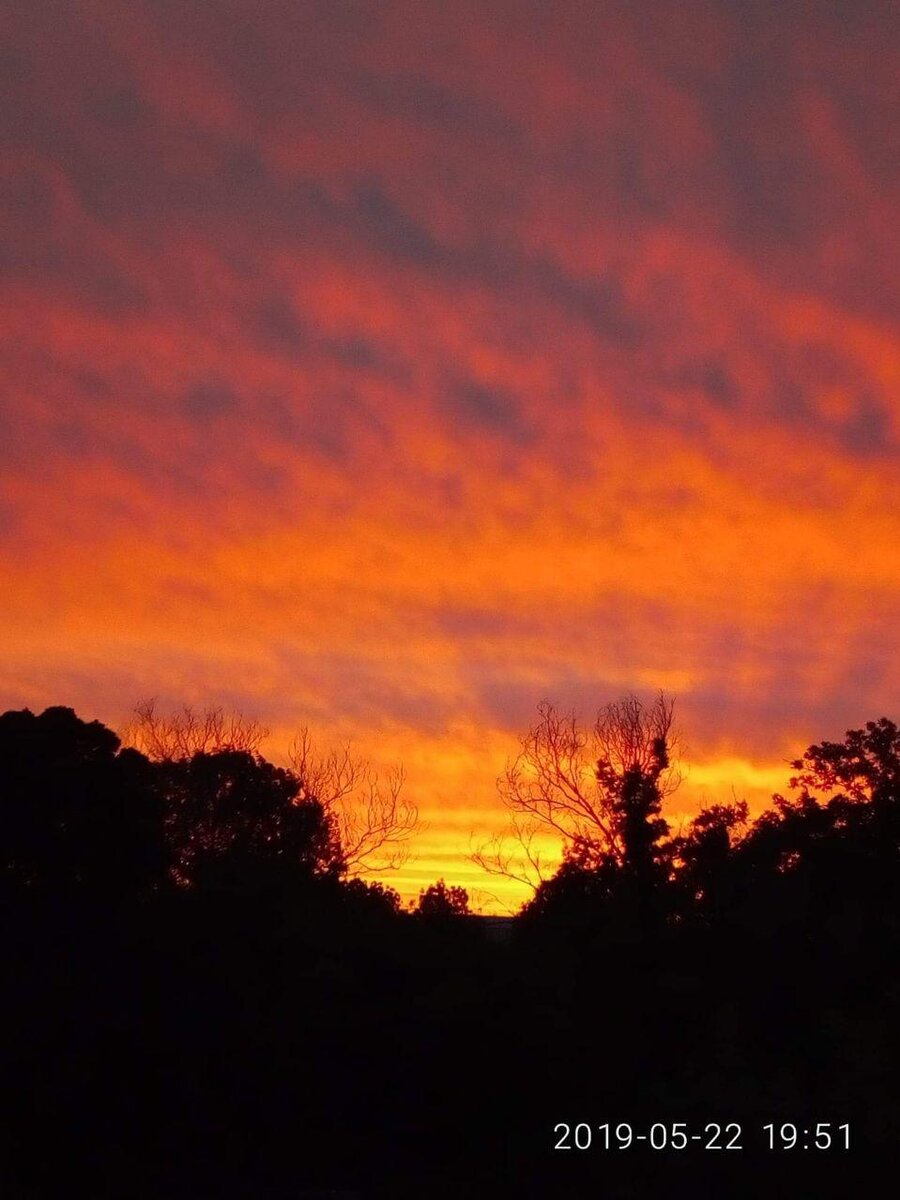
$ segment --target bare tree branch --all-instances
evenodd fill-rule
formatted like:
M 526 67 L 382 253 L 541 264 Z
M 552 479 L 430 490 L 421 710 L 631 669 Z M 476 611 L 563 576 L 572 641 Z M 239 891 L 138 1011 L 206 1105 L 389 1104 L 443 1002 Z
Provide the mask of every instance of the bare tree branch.
M 323 755 L 317 751 L 307 727 L 302 727 L 291 744 L 289 758 L 292 768 L 302 781 L 301 796 L 314 796 L 336 823 L 348 873 L 352 875 L 400 868 L 408 859 L 408 840 L 419 827 L 417 806 L 402 795 L 405 773 L 402 766 L 393 767 L 382 778 L 372 767 L 368 760 L 353 755 L 350 742 Z
M 198 753 L 218 753 L 224 751 L 240 751 L 256 754 L 269 731 L 254 719 L 245 718 L 240 712 L 226 714 L 222 707 L 213 706 L 198 710 L 189 705 L 184 705 L 168 714 L 159 712 L 155 699 L 150 698 L 135 705 L 131 719 L 122 731 L 122 741 L 140 750 L 153 761 L 179 761 L 187 759 Z
M 469 860 L 487 873 L 509 879 L 523 884 L 533 890 L 553 875 L 560 862 L 561 854 L 549 855 L 537 847 L 538 840 L 544 840 L 546 832 L 536 818 L 527 818 L 519 812 L 512 812 L 508 827 L 501 833 L 493 835 L 479 845 L 470 849 Z
M 669 758 L 678 741 L 673 732 L 674 701 L 661 694 L 649 706 L 633 695 L 602 708 L 589 732 L 582 730 L 574 713 L 562 714 L 547 700 L 539 704 L 537 721 L 522 738 L 520 754 L 509 762 L 497 785 L 509 815 L 510 824 L 504 832 L 494 836 L 470 853 L 470 860 L 490 874 L 505 876 L 535 889 L 547 878 L 551 863 L 536 849 L 538 841 L 550 834 L 558 838 L 564 852 L 622 862 L 625 851 L 622 799 L 624 781 L 630 777 L 650 780 L 662 796 L 671 794 L 682 780 Z
M 681 753 L 680 739 L 674 729 L 674 700 L 661 692 L 649 708 L 636 696 L 628 696 L 603 708 L 598 715 L 593 731 L 593 751 L 598 763 L 606 763 L 620 776 L 629 771 L 638 771 L 645 775 L 656 771 L 661 747 L 665 753 L 665 761 L 657 780 L 661 796 L 672 795 L 682 781 L 682 775 L 670 762 Z

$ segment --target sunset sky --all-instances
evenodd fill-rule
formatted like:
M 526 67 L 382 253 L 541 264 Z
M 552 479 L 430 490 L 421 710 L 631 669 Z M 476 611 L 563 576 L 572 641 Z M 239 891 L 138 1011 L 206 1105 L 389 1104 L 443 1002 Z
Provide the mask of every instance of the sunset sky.
M 628 692 L 675 694 L 687 768 L 672 814 L 736 794 L 759 806 L 790 774 L 785 761 L 807 744 L 898 709 L 900 591 L 900 172 L 900 8 L 873 0 L 668 2 L 251 0 L 37 0 L 0 7 L 0 116 L 3 138 L 0 214 L 0 709 L 66 704 L 119 728 L 136 700 L 235 706 L 271 728 L 267 751 L 280 760 L 292 731 L 306 723 L 325 748 L 348 738 L 377 764 L 403 763 L 426 825 L 396 883 L 407 895 L 440 875 L 511 904 L 522 897 L 467 863 L 470 842 L 504 823 L 494 781 L 543 698 L 586 715 Z

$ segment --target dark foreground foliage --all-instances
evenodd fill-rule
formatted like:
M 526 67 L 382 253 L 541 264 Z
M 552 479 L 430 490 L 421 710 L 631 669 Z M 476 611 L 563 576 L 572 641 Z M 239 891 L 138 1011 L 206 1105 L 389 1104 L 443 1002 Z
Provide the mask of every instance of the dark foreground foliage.
M 222 751 L 158 764 L 120 747 L 116 735 L 63 709 L 0 716 L 0 898 L 5 1010 L 0 1048 L 0 1195 L 17 1199 L 168 1200 L 242 1197 L 845 1195 L 874 1176 L 897 1142 L 900 1110 L 900 737 L 885 719 L 810 750 L 795 766 L 794 793 L 746 829 L 738 809 L 715 808 L 664 845 L 646 780 L 627 781 L 649 824 L 627 834 L 641 851 L 612 860 L 579 845 L 518 921 L 504 930 L 466 914 L 464 898 L 437 884 L 416 916 L 400 912 L 391 891 L 346 880 L 339 843 L 323 809 L 296 778 L 248 751 Z M 651 1124 L 741 1124 L 743 1150 L 603 1150 L 595 1127 L 608 1121 L 647 1134 Z M 851 1124 L 851 1149 L 768 1151 L 763 1127 L 772 1121 L 814 1131 L 818 1123 Z M 559 1123 L 594 1125 L 591 1150 L 553 1151 Z

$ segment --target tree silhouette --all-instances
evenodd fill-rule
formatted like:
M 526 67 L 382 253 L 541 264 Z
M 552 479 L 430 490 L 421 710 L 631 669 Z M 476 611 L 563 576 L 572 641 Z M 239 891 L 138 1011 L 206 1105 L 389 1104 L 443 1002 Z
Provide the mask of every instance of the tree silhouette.
M 715 804 L 701 811 L 690 823 L 686 831 L 673 839 L 670 850 L 679 890 L 682 895 L 682 911 L 704 920 L 716 918 L 728 904 L 733 882 L 734 848 L 748 821 L 748 805 L 744 800 L 730 804 Z
M 469 898 L 466 889 L 460 886 L 448 886 L 442 878 L 420 892 L 416 912 L 421 918 L 432 921 L 442 921 L 451 920 L 470 915 Z
M 408 858 L 408 842 L 418 826 L 418 809 L 402 792 L 405 776 L 402 766 L 394 767 L 383 779 L 365 758 L 353 754 L 349 742 L 340 749 L 323 754 L 316 749 L 308 729 L 303 726 L 293 741 L 289 752 L 292 769 L 301 782 L 301 794 L 317 799 L 334 825 L 341 843 L 345 871 L 351 876 L 399 868 Z
M 123 1195 L 137 1177 L 167 1196 L 303 1194 L 381 1179 L 392 1194 L 420 1193 L 454 1154 L 459 1173 L 441 1194 L 456 1194 L 496 1166 L 496 1112 L 522 1133 L 508 1174 L 493 1181 L 503 1194 L 558 1193 L 560 1161 L 546 1154 L 557 1112 L 535 1118 L 535 1097 L 569 1095 L 576 1115 L 592 1103 L 644 1130 L 670 1113 L 702 1130 L 711 1111 L 757 1129 L 775 1094 L 792 1120 L 848 1119 L 858 1144 L 893 1149 L 897 1124 L 897 1038 L 891 1001 L 900 994 L 900 849 L 897 727 L 885 719 L 808 749 L 795 764 L 791 788 L 749 826 L 746 804 L 713 805 L 671 838 L 662 819 L 662 799 L 671 782 L 669 706 L 659 715 L 630 701 L 607 707 L 582 743 L 579 785 L 604 829 L 576 810 L 559 870 L 540 885 L 520 920 L 495 937 L 469 915 L 467 891 L 440 880 L 421 891 L 414 917 L 402 912 L 396 891 L 346 874 L 336 824 L 303 775 L 222 743 L 155 761 L 120 746 L 115 733 L 62 708 L 0 716 L 0 932 L 6 969 L 4 1038 L 0 1039 L 5 1166 L 24 1195 Z M 584 1155 L 564 1194 L 655 1194 L 674 1158 Z M 498 1045 L 533 1047 L 536 1029 L 555 1054 L 513 1054 L 502 1071 L 480 1071 L 477 1088 L 458 1064 L 492 1062 Z M 165 886 L 164 831 L 180 887 Z M 740 1168 L 760 1193 L 749 1148 Z M 843 1158 L 818 1158 L 830 1177 Z
M 395 889 L 379 881 L 365 881 L 357 877 L 346 879 L 343 885 L 343 890 L 345 894 L 351 901 L 358 900 L 370 910 L 380 911 L 382 915 L 397 916 L 402 910 L 402 903 L 400 895 Z
M 527 880 L 535 887 L 546 879 L 539 843 L 549 835 L 561 842 L 569 876 L 573 870 L 614 866 L 646 882 L 664 870 L 664 843 L 669 827 L 661 815 L 662 798 L 676 789 L 681 779 L 671 761 L 674 702 L 661 693 L 649 707 L 632 695 L 601 709 L 591 730 L 585 731 L 574 714 L 563 715 L 548 701 L 539 706 L 539 719 L 523 738 L 521 751 L 499 782 L 499 791 L 512 819 L 507 834 L 475 852 L 473 860 L 488 871 Z
M 772 808 L 758 819 L 745 842 L 744 853 L 760 863 L 766 862 L 784 873 L 840 846 L 859 855 L 895 862 L 900 851 L 900 736 L 896 724 L 884 717 L 860 729 L 848 731 L 842 743 L 825 742 L 810 746 L 801 758 L 791 764 L 797 773 L 790 781 L 790 789 L 798 794 L 792 798 L 775 795 Z
M 301 796 L 301 783 L 292 772 L 275 766 L 250 752 L 225 750 L 215 753 L 200 752 L 186 759 L 157 765 L 164 806 L 166 832 L 172 851 L 178 880 L 191 885 L 230 884 L 276 876 L 338 877 L 344 868 L 338 835 L 324 808 L 315 798 Z
M 565 849 L 563 861 L 554 875 L 541 881 L 531 898 L 523 908 L 522 915 L 526 922 L 540 921 L 551 923 L 555 930 L 565 929 L 569 934 L 595 926 L 599 918 L 609 918 L 613 904 L 621 890 L 622 870 L 612 857 L 597 858 L 595 847 L 589 843 L 575 841 Z
M 769 937 L 784 937 L 791 926 L 809 940 L 822 938 L 828 931 L 873 928 L 897 906 L 900 850 L 900 739 L 896 724 L 883 718 L 846 733 L 844 741 L 813 744 L 791 765 L 795 773 L 789 782 L 790 796 L 774 794 L 771 805 L 748 828 L 746 804 L 716 805 L 697 816 L 684 834 L 671 841 L 672 858 L 681 895 L 681 912 L 694 921 L 729 922 Z
M 135 704 L 132 716 L 123 729 L 122 740 L 138 749 L 154 762 L 178 761 L 187 759 L 198 753 L 214 754 L 224 751 L 242 751 L 256 754 L 269 731 L 258 722 L 239 713 L 228 713 L 220 706 L 209 706 L 199 710 L 187 704 L 167 714 L 159 710 L 153 698 Z
M 340 843 L 343 871 L 349 878 L 397 868 L 408 858 L 408 842 L 419 824 L 416 805 L 402 794 L 405 775 L 400 765 L 381 777 L 366 759 L 352 753 L 350 745 L 324 753 L 317 749 L 308 729 L 304 726 L 292 741 L 289 751 L 290 769 L 297 782 L 296 801 L 319 802 L 335 839 Z M 256 720 L 214 705 L 199 710 L 187 704 L 170 712 L 162 712 L 152 698 L 137 704 L 122 736 L 158 764 L 185 762 L 200 753 L 212 755 L 228 752 L 244 752 L 256 757 L 269 731 Z
M 855 802 L 896 803 L 900 797 L 900 731 L 893 721 L 883 717 L 866 724 L 865 728 L 848 731 L 842 743 L 823 742 L 809 747 L 801 758 L 791 763 L 797 774 L 791 781 L 791 789 L 802 789 L 804 793 L 816 792 L 842 795 Z
M 118 736 L 98 721 L 82 722 L 69 707 L 50 707 L 37 716 L 28 710 L 6 712 L 0 718 L 0 866 L 3 885 L 36 890 L 76 889 L 112 896 L 149 891 L 164 877 L 166 856 L 162 834 L 162 812 L 152 785 L 151 765 L 135 750 L 121 750 Z

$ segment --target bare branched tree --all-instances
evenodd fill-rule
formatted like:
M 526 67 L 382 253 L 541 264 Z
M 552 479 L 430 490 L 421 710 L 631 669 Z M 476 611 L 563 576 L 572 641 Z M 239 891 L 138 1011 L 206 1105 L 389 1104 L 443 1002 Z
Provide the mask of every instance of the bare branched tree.
M 151 698 L 135 705 L 131 719 L 122 731 L 123 742 L 140 750 L 153 761 L 180 761 L 188 759 L 199 753 L 219 753 L 223 751 L 240 751 L 256 754 L 269 731 L 257 721 L 245 717 L 239 712 L 227 714 L 222 707 L 212 706 L 198 710 L 186 704 L 170 713 L 160 713 L 155 700 Z
M 485 842 L 470 848 L 469 860 L 486 872 L 520 882 L 533 889 L 552 876 L 558 863 L 558 856 L 549 855 L 540 846 L 545 831 L 540 823 L 534 817 L 526 819 L 521 813 L 514 811 L 510 814 L 508 827 L 501 833 L 492 834 Z
M 606 860 L 623 865 L 634 855 L 639 830 L 652 838 L 644 850 L 668 828 L 658 815 L 660 799 L 677 789 L 681 777 L 670 761 L 676 740 L 673 733 L 674 702 L 661 693 L 650 706 L 632 695 L 601 708 L 591 729 L 585 730 L 574 713 L 562 714 L 548 701 L 538 707 L 539 718 L 523 738 L 519 755 L 509 763 L 497 786 L 510 816 L 509 828 L 469 855 L 485 871 L 521 881 L 536 889 L 547 877 L 548 859 L 536 846 L 549 835 L 557 840 L 563 854 L 584 863 Z
M 302 782 L 301 797 L 315 797 L 334 820 L 340 837 L 347 874 L 352 875 L 400 868 L 408 857 L 408 841 L 419 825 L 417 806 L 402 795 L 405 774 L 402 766 L 391 768 L 383 778 L 372 767 L 368 760 L 354 755 L 349 744 L 323 755 L 317 751 L 308 729 L 303 727 L 291 743 L 289 757 L 292 769 Z
M 380 776 L 366 759 L 353 754 L 349 743 L 338 750 L 322 754 L 315 747 L 308 729 L 303 727 L 293 741 L 289 753 L 291 771 L 300 781 L 297 802 L 313 798 L 321 804 L 339 836 L 343 863 L 349 876 L 399 868 L 408 858 L 408 841 L 418 826 L 418 808 L 401 794 L 406 775 L 400 765 Z M 184 705 L 170 713 L 161 712 L 152 698 L 138 703 L 122 733 L 122 741 L 138 749 L 155 762 L 183 762 L 199 753 L 214 754 L 228 750 L 257 754 L 269 731 L 257 721 L 215 706 L 200 710 Z
M 630 771 L 638 770 L 645 775 L 654 775 L 662 797 L 670 795 L 677 789 L 683 778 L 671 761 L 680 749 L 678 736 L 674 729 L 674 700 L 660 692 L 651 705 L 646 705 L 637 697 L 632 695 L 606 706 L 599 714 L 593 730 L 592 750 L 596 755 L 598 763 L 605 764 L 620 778 Z

